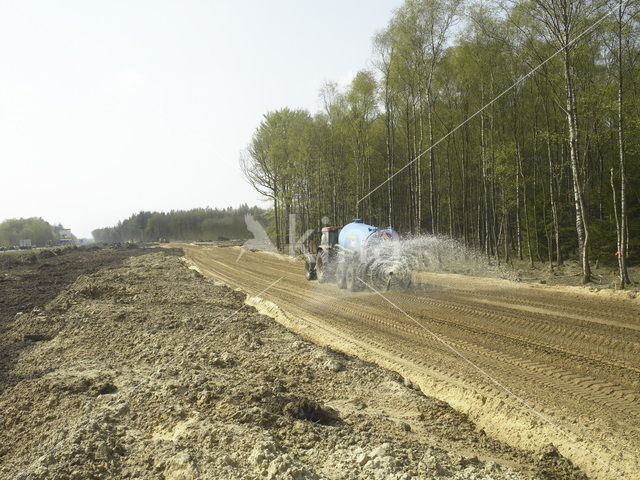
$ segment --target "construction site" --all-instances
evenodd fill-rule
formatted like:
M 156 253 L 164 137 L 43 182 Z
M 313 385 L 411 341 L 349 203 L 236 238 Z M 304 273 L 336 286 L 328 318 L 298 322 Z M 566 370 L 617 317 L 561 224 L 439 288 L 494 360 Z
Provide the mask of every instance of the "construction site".
M 411 287 L 353 292 L 306 279 L 304 261 L 223 242 L 216 245 L 170 244 L 160 248 L 109 247 L 72 248 L 2 258 L 2 308 L 1 477 L 9 479 L 164 478 L 378 478 L 535 479 L 638 478 L 640 304 L 634 294 L 448 273 L 414 272 Z
M 0 160 L 3 177 L 0 204 L 0 480 L 589 480 L 640 480 L 640 0 L 427 0 L 188 2 L 35 2 L 4 3 L 0 8 Z

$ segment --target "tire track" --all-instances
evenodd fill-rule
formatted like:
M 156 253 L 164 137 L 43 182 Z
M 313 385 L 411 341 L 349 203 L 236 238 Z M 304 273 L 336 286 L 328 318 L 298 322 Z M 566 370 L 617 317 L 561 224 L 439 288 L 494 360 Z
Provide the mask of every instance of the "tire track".
M 547 412 L 556 412 L 558 418 L 565 418 L 586 442 L 603 456 L 638 467 L 635 454 L 640 452 L 640 344 L 640 307 L 625 302 L 618 311 L 618 303 L 608 299 L 583 297 L 579 301 L 567 295 L 556 295 L 549 289 L 506 288 L 499 284 L 494 290 L 461 288 L 458 280 L 432 291 L 386 293 L 393 302 L 405 308 L 409 314 L 490 374 L 504 381 L 516 392 Z M 354 294 L 339 290 L 332 284 L 321 285 L 304 280 L 300 263 L 291 264 L 268 255 L 247 252 L 237 264 L 238 248 L 204 248 L 186 246 L 186 253 L 206 274 L 249 292 L 259 291 L 261 286 L 285 274 L 285 277 L 268 295 L 290 316 L 293 329 L 313 340 L 339 346 L 366 359 L 376 358 L 386 366 L 401 372 L 412 372 L 454 389 L 468 390 L 472 395 L 495 398 L 513 406 L 513 401 L 424 330 L 396 311 L 376 295 L 362 292 Z M 597 468 L 572 445 L 564 446 L 575 453 L 574 460 L 592 470 Z M 599 425 L 596 433 L 580 425 L 585 421 Z

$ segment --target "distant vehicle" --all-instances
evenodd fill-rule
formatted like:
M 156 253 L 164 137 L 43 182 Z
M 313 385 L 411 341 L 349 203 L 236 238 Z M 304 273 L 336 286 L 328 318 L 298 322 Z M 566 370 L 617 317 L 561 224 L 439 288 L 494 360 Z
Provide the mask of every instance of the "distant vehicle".
M 73 237 L 70 229 L 64 229 L 64 228 L 59 230 L 59 243 L 62 245 L 72 245 L 73 243 Z
M 19 248 L 22 250 L 27 250 L 32 248 L 32 246 L 31 239 L 21 239 L 20 242 Z
M 159 243 L 169 243 L 169 240 L 167 238 L 163 237 L 159 239 Z

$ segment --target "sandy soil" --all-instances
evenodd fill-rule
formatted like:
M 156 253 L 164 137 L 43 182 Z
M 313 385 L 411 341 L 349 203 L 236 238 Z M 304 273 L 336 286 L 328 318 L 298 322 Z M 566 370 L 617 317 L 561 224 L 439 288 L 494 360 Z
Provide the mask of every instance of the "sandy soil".
M 80 276 L 51 299 L 6 322 L 7 344 L 30 343 L 20 350 L 11 368 L 15 379 L 0 393 L 0 477 L 10 479 L 162 478 L 166 479 L 241 478 L 485 479 L 586 478 L 551 445 L 541 445 L 534 451 L 524 451 L 497 440 L 445 403 L 424 395 L 406 378 L 373 364 L 308 342 L 247 305 L 245 294 L 205 279 L 173 251 L 141 255 Z M 260 298 L 249 298 L 248 303 L 264 304 L 270 290 Z
M 280 277 L 284 277 L 263 300 L 252 303 L 306 338 L 397 371 L 420 387 L 424 393 L 445 401 L 468 416 L 489 434 L 519 448 L 535 449 L 550 442 L 594 478 L 639 478 L 640 469 L 640 302 L 626 293 L 619 295 L 566 287 L 555 287 L 449 274 L 422 274 L 420 290 L 387 292 L 385 296 L 412 318 L 397 310 L 383 298 L 371 292 L 347 293 L 331 285 L 305 281 L 300 262 L 292 263 L 264 253 L 246 252 L 238 262 L 239 248 L 184 246 L 187 257 L 206 275 L 250 292 L 259 291 Z

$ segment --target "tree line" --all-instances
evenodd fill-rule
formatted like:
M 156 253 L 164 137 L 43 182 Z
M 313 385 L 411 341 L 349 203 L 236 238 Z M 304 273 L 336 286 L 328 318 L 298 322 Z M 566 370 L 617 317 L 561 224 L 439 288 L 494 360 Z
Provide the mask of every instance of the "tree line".
M 458 0 L 408 0 L 394 12 L 386 28 L 374 36 L 371 69 L 360 71 L 345 89 L 330 81 L 320 89 L 321 112 L 286 108 L 266 113 L 240 160 L 245 176 L 255 189 L 273 202 L 275 238 L 279 247 L 284 246 L 290 214 L 296 213 L 296 229 L 320 228 L 326 215 L 333 224 L 342 224 L 358 217 L 371 224 L 390 225 L 404 234 L 426 233 L 451 236 L 484 253 L 489 262 L 507 262 L 514 258 L 547 263 L 552 269 L 572 257 L 580 262 L 584 281 L 590 281 L 592 262 L 618 263 L 621 286 L 628 282 L 627 263 L 640 260 L 640 137 L 639 6 L 637 1 L 537 0 L 477 4 Z
M 269 212 L 259 208 L 243 205 L 238 208 L 215 209 L 207 208 L 201 208 L 189 210 L 173 210 L 167 213 L 143 211 L 133 215 L 114 226 L 93 230 L 92 235 L 97 242 L 113 243 L 132 242 L 155 242 L 165 239 L 172 241 L 215 241 L 223 239 L 245 239 L 251 236 L 247 229 L 244 216 L 248 214 L 268 225 L 270 217 Z
M 58 244 L 60 239 L 59 233 L 63 226 L 61 225 L 52 225 L 41 218 L 37 217 L 32 218 L 8 219 L 0 223 L 0 246 L 5 247 L 12 247 L 19 246 L 21 240 L 31 240 L 32 246 L 43 247 Z

